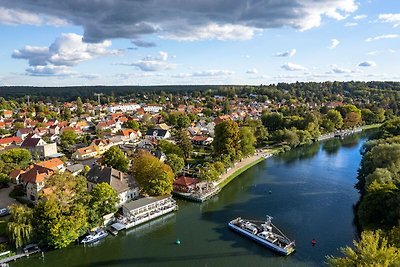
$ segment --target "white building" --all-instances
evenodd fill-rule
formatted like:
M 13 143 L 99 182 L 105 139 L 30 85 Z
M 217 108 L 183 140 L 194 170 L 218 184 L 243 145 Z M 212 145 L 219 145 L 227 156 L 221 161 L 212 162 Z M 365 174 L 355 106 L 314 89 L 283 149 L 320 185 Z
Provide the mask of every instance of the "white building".
M 161 111 L 162 111 L 163 107 L 162 109 L 162 106 L 156 105 L 147 105 L 143 107 L 143 110 L 146 112 L 153 113 L 157 113 Z
M 140 105 L 139 105 L 135 103 L 127 103 L 123 104 L 115 104 L 107 107 L 108 112 L 113 113 L 120 111 L 124 112 L 135 111 L 140 108 Z

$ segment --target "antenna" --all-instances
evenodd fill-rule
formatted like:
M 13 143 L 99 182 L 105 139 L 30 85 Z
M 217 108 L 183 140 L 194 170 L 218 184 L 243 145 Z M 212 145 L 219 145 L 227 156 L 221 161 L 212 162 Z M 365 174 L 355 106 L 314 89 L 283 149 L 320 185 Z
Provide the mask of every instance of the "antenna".
M 95 94 L 93 95 L 98 97 L 98 105 L 101 105 L 100 101 L 100 97 L 104 95 L 103 93 L 93 93 Z

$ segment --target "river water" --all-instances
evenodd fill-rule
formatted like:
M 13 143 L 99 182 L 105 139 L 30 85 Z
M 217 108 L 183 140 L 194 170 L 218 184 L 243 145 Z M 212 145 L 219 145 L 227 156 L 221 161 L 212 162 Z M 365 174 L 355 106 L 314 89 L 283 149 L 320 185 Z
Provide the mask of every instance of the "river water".
M 109 237 L 91 246 L 73 245 L 65 249 L 46 253 L 43 259 L 38 255 L 12 263 L 11 266 L 139 266 L 324 266 L 325 255 L 340 255 L 338 248 L 350 244 L 356 236 L 356 228 L 353 223 L 353 205 L 358 201 L 358 194 L 354 187 L 358 168 L 361 158 L 359 151 L 367 136 L 363 133 L 340 140 L 334 139 L 296 149 L 270 158 L 249 169 L 224 188 L 219 195 L 207 202 L 201 204 L 178 200 L 179 211 L 125 232 L 121 232 L 117 237 Z M 278 256 L 266 248 L 228 229 L 227 224 L 230 220 L 239 216 L 250 219 L 263 220 L 267 214 L 274 217 L 273 222 L 290 238 L 296 240 L 297 252 L 287 257 Z M 316 247 L 310 244 L 314 237 L 317 242 Z M 180 245 L 174 244 L 177 239 L 181 241 Z

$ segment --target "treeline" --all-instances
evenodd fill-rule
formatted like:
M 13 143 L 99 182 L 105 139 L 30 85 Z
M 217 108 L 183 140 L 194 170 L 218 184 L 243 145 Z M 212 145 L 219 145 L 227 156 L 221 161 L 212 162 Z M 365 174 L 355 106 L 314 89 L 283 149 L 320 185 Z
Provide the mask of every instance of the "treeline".
M 345 256 L 340 258 L 328 257 L 328 262 L 330 266 L 340 267 L 345 266 L 378 266 L 383 267 L 400 266 L 400 117 L 387 121 L 383 124 L 376 139 L 371 140 L 365 143 L 361 152 L 363 156 L 360 168 L 358 174 L 358 181 L 355 187 L 360 191 L 361 197 L 357 209 L 357 220 L 361 228 L 362 232 L 360 241 L 354 243 L 354 248 L 347 247 L 340 249 Z

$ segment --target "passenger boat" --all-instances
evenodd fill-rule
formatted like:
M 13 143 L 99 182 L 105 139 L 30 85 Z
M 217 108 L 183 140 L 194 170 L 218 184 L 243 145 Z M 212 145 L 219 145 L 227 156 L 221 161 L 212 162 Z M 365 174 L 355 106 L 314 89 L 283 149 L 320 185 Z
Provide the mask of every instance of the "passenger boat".
M 100 229 L 100 230 L 95 231 L 95 232 L 88 235 L 80 242 L 83 244 L 88 244 L 93 243 L 102 239 L 108 236 L 108 233 L 105 231 Z
M 272 224 L 271 219 L 272 221 L 272 216 L 267 216 L 267 220 L 265 222 L 255 221 L 244 219 L 239 217 L 229 222 L 228 225 L 230 228 L 243 235 L 265 246 L 282 255 L 288 255 L 295 251 L 295 242 L 286 237 L 276 226 Z

